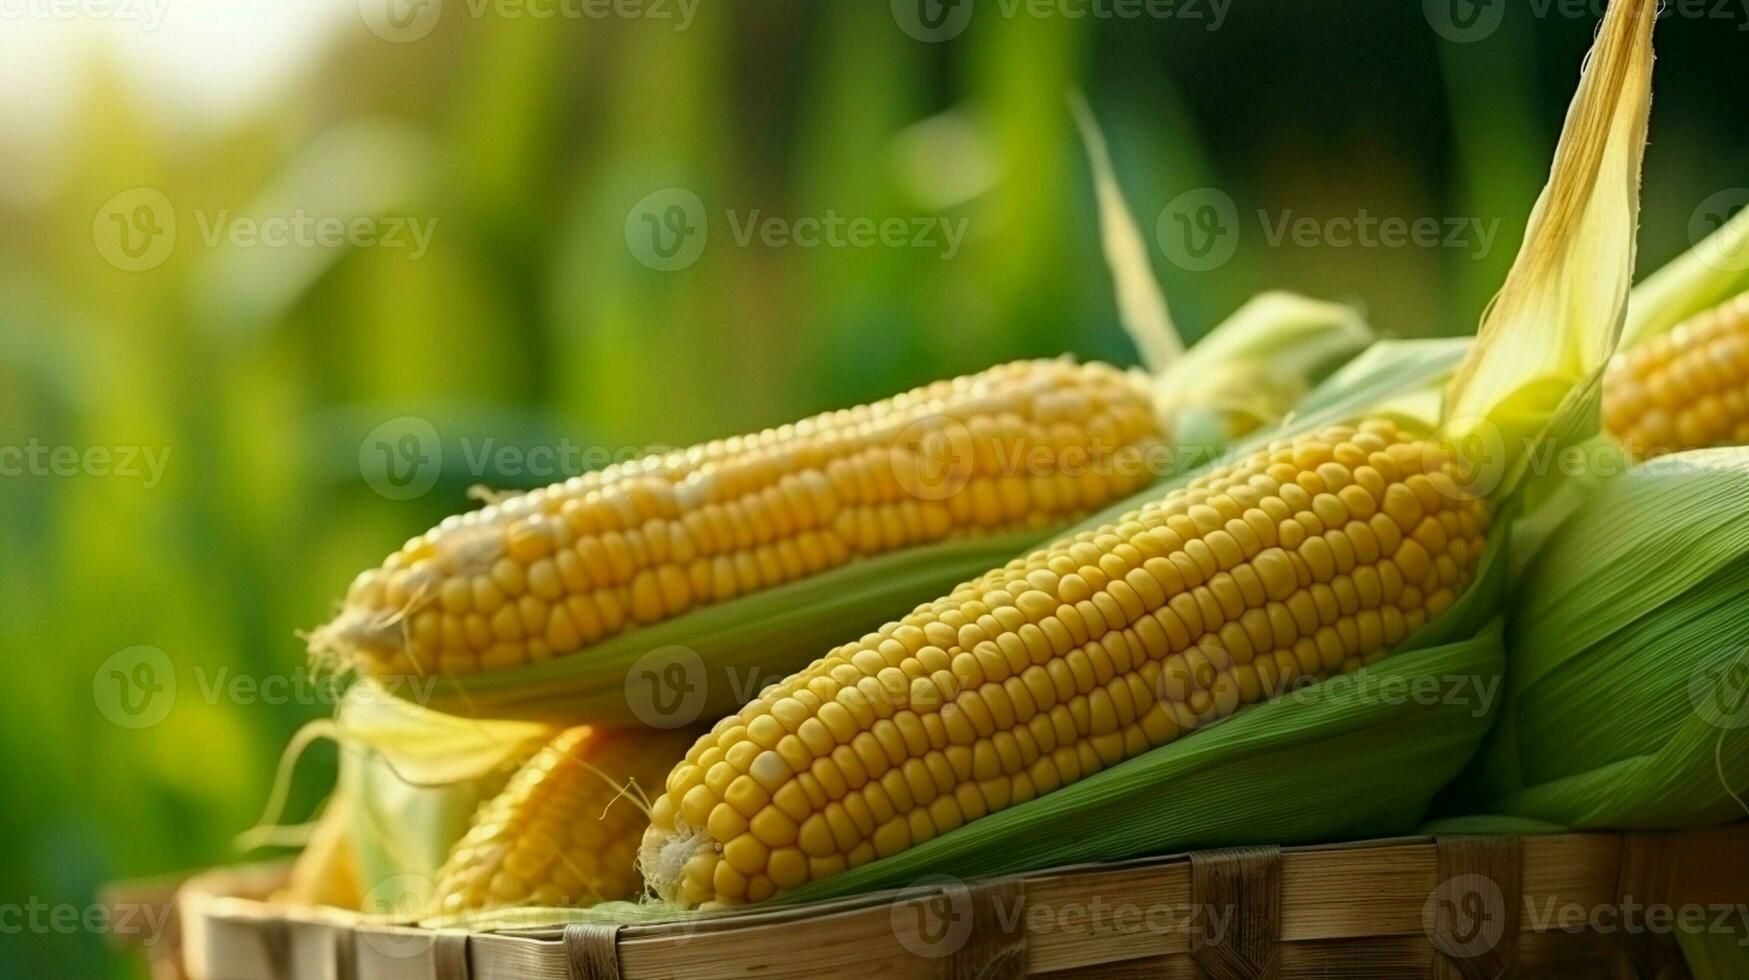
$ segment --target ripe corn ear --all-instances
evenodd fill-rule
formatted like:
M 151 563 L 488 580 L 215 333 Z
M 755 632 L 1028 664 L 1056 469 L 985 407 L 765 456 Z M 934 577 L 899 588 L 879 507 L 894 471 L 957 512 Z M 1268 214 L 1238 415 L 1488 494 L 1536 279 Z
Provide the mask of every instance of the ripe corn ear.
M 1063 540 L 966 584 L 773 686 L 694 745 L 655 801 L 639 859 L 660 897 L 689 906 L 756 902 L 905 849 L 985 815 L 1041 796 L 1299 684 L 1372 662 L 1454 601 L 1469 584 L 1487 536 L 1489 507 L 1459 488 L 1456 464 L 1438 448 L 1384 421 L 1333 428 L 1268 446 L 1106 526 Z
M 339 616 L 311 637 L 314 652 L 336 654 L 374 674 L 463 674 L 518 666 L 576 653 L 607 637 L 883 553 L 953 538 L 1032 528 L 1046 533 L 1140 489 L 1153 479 L 1144 455 L 1163 438 L 1144 376 L 1103 365 L 1047 360 L 1014 363 L 917 389 L 875 404 L 817 416 L 791 425 L 617 465 L 447 519 L 353 581 Z
M 1744 293 L 1632 348 L 1616 355 L 1606 376 L 1604 414 L 1606 427 L 1636 458 L 1647 459 L 1683 450 L 1749 444 L 1749 293 Z
M 602 901 L 634 899 L 643 887 L 634 865 L 640 837 L 647 823 L 638 798 L 641 787 L 654 786 L 685 749 L 686 737 L 671 733 L 613 732 L 587 725 L 565 729 L 524 764 L 499 794 L 482 804 L 466 834 L 455 845 L 437 876 L 435 912 L 448 915 L 518 906 L 588 906 Z

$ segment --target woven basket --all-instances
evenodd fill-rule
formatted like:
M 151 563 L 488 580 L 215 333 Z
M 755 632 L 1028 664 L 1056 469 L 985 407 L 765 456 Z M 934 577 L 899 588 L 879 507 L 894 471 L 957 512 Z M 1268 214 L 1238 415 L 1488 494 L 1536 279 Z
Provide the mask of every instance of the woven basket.
M 577 925 L 496 933 L 442 932 L 380 922 L 333 910 L 284 907 L 261 900 L 283 881 L 284 865 L 213 871 L 189 880 L 178 890 L 182 953 L 158 949 L 164 978 L 183 970 L 194 980 L 473 980 L 770 977 L 1119 978 L 1498 977 L 1509 968 L 1523 977 L 1686 977 L 1672 927 L 1681 914 L 1712 924 L 1725 907 L 1749 903 L 1749 823 L 1692 831 L 1391 839 L 1329 846 L 1237 848 L 1108 865 L 1070 867 L 992 881 L 946 882 L 810 906 L 734 912 L 684 924 L 609 927 Z

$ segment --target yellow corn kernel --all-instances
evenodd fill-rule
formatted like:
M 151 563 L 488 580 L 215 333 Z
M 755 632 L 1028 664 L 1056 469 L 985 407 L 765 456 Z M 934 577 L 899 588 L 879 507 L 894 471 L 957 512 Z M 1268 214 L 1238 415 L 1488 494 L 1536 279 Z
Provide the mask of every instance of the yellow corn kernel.
M 525 762 L 498 794 L 481 805 L 468 832 L 454 845 L 438 876 L 434 911 L 449 914 L 519 906 L 565 907 L 636 898 L 643 886 L 635 865 L 638 842 L 647 821 L 635 802 L 637 790 L 628 791 L 628 799 L 617 799 L 625 782 L 651 787 L 681 758 L 689 740 L 676 733 L 612 732 L 586 725 L 566 729 Z
M 766 717 L 820 719 L 812 733 L 832 744 L 796 740 L 797 759 L 774 762 L 769 778 L 750 799 L 719 792 L 681 768 L 654 807 L 641 854 L 653 888 L 666 900 L 694 906 L 760 901 L 754 881 L 770 881 L 774 894 L 876 857 L 892 855 L 981 816 L 1066 785 L 1299 684 L 1370 663 L 1467 589 L 1486 542 L 1487 504 L 1457 490 L 1457 465 L 1440 449 L 1379 421 L 1278 443 L 1106 525 L 1011 562 L 826 657 L 771 688 L 695 745 L 691 754 L 736 752 Z M 781 795 L 802 772 L 861 759 L 870 779 L 835 782 L 841 797 L 814 811 L 767 817 L 766 790 Z M 900 633 L 941 640 L 933 659 L 953 664 L 954 687 L 919 700 L 917 686 L 876 683 L 877 675 L 926 676 L 923 654 L 895 641 Z M 1044 658 L 1003 683 L 988 672 L 1005 670 L 1004 641 L 1024 630 L 1037 630 Z M 1349 541 L 1353 518 L 1378 512 L 1401 529 L 1391 552 Z M 837 700 L 810 709 L 812 686 L 826 676 L 842 685 Z M 908 728 L 942 733 L 946 745 L 897 737 Z M 702 857 L 708 867 L 695 875 L 671 873 Z M 1303 529 L 1299 536 L 1265 534 L 1276 525 Z M 709 807 L 702 823 L 687 815 Z M 844 813 L 871 815 L 853 824 Z M 726 861 L 734 874 L 713 871 Z
M 1604 379 L 1604 419 L 1606 427 L 1635 457 L 1642 460 L 1683 450 L 1732 445 L 1749 445 L 1749 293 L 1744 293 L 1630 350 L 1616 354 Z
M 447 519 L 355 580 L 336 619 L 312 635 L 313 653 L 344 658 L 377 675 L 491 669 L 574 653 L 605 637 L 672 618 L 698 606 L 771 587 L 857 560 L 951 538 L 1056 526 L 1145 487 L 1155 476 L 1142 461 L 1161 436 L 1146 382 L 1110 366 L 1054 360 L 1013 363 L 914 390 L 885 401 L 813 417 L 792 425 L 615 465 Z M 1067 473 L 1079 477 L 1080 489 L 1070 495 L 1036 489 Z M 456 625 L 417 629 L 426 610 L 441 610 Z

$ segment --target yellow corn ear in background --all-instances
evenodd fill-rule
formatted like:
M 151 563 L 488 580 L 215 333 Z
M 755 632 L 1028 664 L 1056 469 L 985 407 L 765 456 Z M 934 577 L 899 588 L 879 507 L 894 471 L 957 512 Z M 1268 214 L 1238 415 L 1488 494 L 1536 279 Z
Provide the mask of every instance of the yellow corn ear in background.
M 983 816 L 1057 789 L 1303 682 L 1369 664 L 1454 601 L 1470 583 L 1490 525 L 1487 504 L 1462 492 L 1445 452 L 1385 421 L 1277 442 L 1119 519 L 1012 562 L 810 665 L 716 725 L 669 775 L 639 856 L 646 875 L 662 899 L 687 905 L 753 903 L 913 846 Z
M 1609 431 L 1639 460 L 1690 449 L 1749 444 L 1749 293 L 1744 293 L 1616 356 L 1605 379 L 1604 420 Z
M 817 416 L 795 424 L 616 465 L 447 519 L 353 581 L 338 618 L 312 636 L 313 652 L 337 655 L 373 674 L 463 674 L 568 656 L 610 636 L 875 555 L 951 538 L 1029 528 L 1047 532 L 1138 490 L 1154 478 L 1142 456 L 1162 437 L 1144 379 L 1107 365 L 1044 360 L 1014 363 L 923 387 L 882 402 Z
M 681 734 L 610 731 L 585 725 L 566 729 L 523 764 L 500 793 L 482 804 L 466 834 L 458 841 L 437 876 L 435 912 L 448 915 L 511 906 L 585 906 L 604 901 L 634 899 L 643 889 L 634 861 L 646 821 L 639 794 L 656 785 L 683 752 L 690 738 Z

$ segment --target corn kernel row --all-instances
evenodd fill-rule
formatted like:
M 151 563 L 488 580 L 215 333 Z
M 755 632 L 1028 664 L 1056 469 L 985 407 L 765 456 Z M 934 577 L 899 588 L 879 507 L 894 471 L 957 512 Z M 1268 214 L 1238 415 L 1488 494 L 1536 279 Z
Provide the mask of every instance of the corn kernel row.
M 1749 293 L 1745 293 L 1634 348 L 1616 355 L 1605 378 L 1604 420 L 1607 428 L 1638 458 L 1644 459 L 1689 449 L 1729 445 L 1749 445 Z
M 1462 492 L 1443 452 L 1381 421 L 1276 444 L 1120 520 L 1017 560 L 830 654 L 767 691 L 692 746 L 656 802 L 640 859 L 661 897 L 688 905 L 756 902 L 929 840 L 970 821 L 1052 791 L 1298 684 L 1369 664 L 1453 603 L 1471 581 L 1490 522 L 1486 504 Z
M 438 876 L 434 911 L 447 914 L 522 906 L 587 906 L 601 901 L 633 899 L 643 885 L 634 867 L 639 839 L 647 822 L 632 789 L 628 799 L 617 799 L 628 781 L 653 788 L 685 748 L 685 736 L 672 733 L 612 732 L 585 725 L 564 730 L 520 767 L 501 792 L 482 804 L 465 836 L 455 844 Z
M 827 414 L 784 427 L 613 466 L 448 519 L 354 580 L 337 620 L 315 633 L 313 647 L 348 654 L 376 674 L 464 673 L 507 667 L 569 654 L 617 633 L 808 576 L 865 557 L 964 535 L 1056 526 L 1142 488 L 1156 476 L 1137 452 L 1158 445 L 1157 425 L 1145 385 L 1113 367 L 1056 360 L 1016 363 L 928 386 L 879 403 Z

